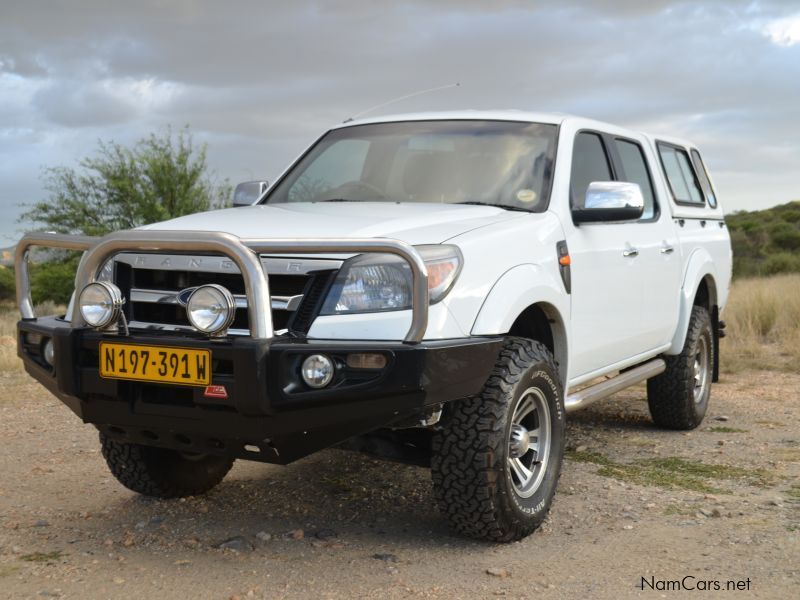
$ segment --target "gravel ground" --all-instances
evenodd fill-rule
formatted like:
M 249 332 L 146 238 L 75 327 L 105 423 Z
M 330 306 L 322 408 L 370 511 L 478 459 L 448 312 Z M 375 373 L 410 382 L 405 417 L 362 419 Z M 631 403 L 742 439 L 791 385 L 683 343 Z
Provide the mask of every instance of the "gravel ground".
M 662 432 L 650 424 L 641 386 L 569 418 L 569 454 L 551 515 L 539 532 L 517 544 L 491 545 L 453 536 L 435 510 L 427 471 L 331 449 L 286 467 L 240 462 L 222 484 L 206 496 L 169 502 L 139 497 L 120 486 L 107 472 L 93 427 L 86 426 L 33 381 L 20 374 L 0 375 L 5 391 L 0 410 L 0 596 L 11 598 L 406 598 L 487 598 L 492 596 L 558 598 L 682 597 L 674 592 L 641 590 L 642 578 L 657 583 L 692 576 L 687 582 L 749 580 L 747 597 L 795 598 L 800 578 L 800 374 L 754 372 L 731 377 L 714 387 L 709 415 L 700 429 L 690 433 Z

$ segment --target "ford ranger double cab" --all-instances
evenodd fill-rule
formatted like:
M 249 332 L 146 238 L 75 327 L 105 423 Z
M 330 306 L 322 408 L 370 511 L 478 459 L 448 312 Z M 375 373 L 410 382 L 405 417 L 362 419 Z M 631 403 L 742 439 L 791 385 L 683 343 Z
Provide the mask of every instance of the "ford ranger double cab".
M 43 233 L 26 235 L 17 247 L 18 345 L 26 370 L 82 419 L 98 428 L 102 452 L 114 477 L 134 492 L 164 498 L 202 494 L 220 482 L 237 458 L 285 464 L 332 446 L 430 467 L 438 507 L 457 532 L 493 541 L 517 540 L 536 530 L 551 506 L 561 470 L 567 414 L 645 380 L 650 413 L 656 426 L 679 430 L 696 428 L 703 419 L 719 369 L 719 344 L 731 273 L 731 246 L 720 203 L 699 150 L 687 141 L 643 134 L 600 122 L 562 115 L 470 111 L 375 118 L 344 123 L 326 132 L 271 185 L 251 181 L 237 187 L 232 208 L 192 215 L 98 238 Z M 30 297 L 27 254 L 34 245 L 83 251 L 72 302 L 64 316 L 36 316 Z

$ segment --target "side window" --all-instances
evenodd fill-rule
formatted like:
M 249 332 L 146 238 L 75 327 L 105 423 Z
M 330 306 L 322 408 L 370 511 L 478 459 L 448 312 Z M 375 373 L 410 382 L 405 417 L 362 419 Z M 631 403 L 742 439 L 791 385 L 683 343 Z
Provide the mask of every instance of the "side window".
M 642 148 L 638 143 L 617 138 L 615 141 L 623 172 L 618 179 L 637 184 L 639 185 L 644 199 L 644 209 L 641 220 L 651 219 L 656 215 L 655 195 L 650 174 Z
M 288 192 L 288 198 L 290 202 L 308 202 L 318 200 L 328 199 L 327 194 L 343 184 L 353 181 L 360 181 L 370 144 L 368 140 L 348 139 L 336 142 L 326 149 L 319 157 L 292 185 Z
M 707 170 L 698 151 L 694 149 L 691 152 L 692 160 L 702 188 L 710 207 L 712 208 L 716 208 L 717 202 L 715 194 L 709 178 Z
M 590 183 L 597 181 L 613 181 L 609 160 L 601 137 L 593 133 L 582 132 L 577 135 L 575 139 L 573 152 L 570 189 L 572 207 L 583 207 L 585 200 L 586 192 Z
M 704 198 L 698 181 L 686 151 L 667 144 L 659 143 L 658 149 L 662 164 L 670 187 L 676 202 L 687 204 L 704 204 Z

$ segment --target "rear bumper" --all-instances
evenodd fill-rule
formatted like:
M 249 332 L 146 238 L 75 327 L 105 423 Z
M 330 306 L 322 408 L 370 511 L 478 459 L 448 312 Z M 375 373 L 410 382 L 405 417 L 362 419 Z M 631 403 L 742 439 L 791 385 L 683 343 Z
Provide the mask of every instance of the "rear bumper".
M 143 444 L 285 464 L 354 436 L 409 419 L 429 407 L 478 393 L 492 370 L 502 342 L 501 338 L 472 338 L 426 342 L 414 345 L 391 342 L 326 341 L 276 338 L 268 339 L 235 338 L 213 341 L 200 337 L 137 332 L 130 337 L 106 334 L 89 329 L 74 329 L 66 322 L 51 316 L 18 322 L 18 349 L 27 371 L 87 423 L 91 423 L 112 437 Z M 228 398 L 208 398 L 203 388 L 104 379 L 99 376 L 98 344 L 101 340 L 212 349 L 214 385 L 225 386 Z M 323 352 L 343 365 L 347 354 L 355 352 L 378 352 L 386 355 L 387 365 L 382 371 L 361 371 L 342 367 L 334 384 L 324 390 L 311 390 L 300 381 L 299 366 L 306 355 Z M 41 347 L 46 339 L 52 338 L 56 355 L 52 368 L 42 358 Z

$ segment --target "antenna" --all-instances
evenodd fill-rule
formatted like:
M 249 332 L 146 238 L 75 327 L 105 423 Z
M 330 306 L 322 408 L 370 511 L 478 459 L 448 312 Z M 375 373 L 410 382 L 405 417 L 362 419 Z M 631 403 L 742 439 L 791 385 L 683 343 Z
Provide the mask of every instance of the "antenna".
M 435 87 L 400 96 L 391 100 L 379 104 L 360 112 L 353 116 L 342 122 L 347 123 L 379 108 L 399 102 L 406 99 L 433 92 L 461 86 L 459 82 Z

